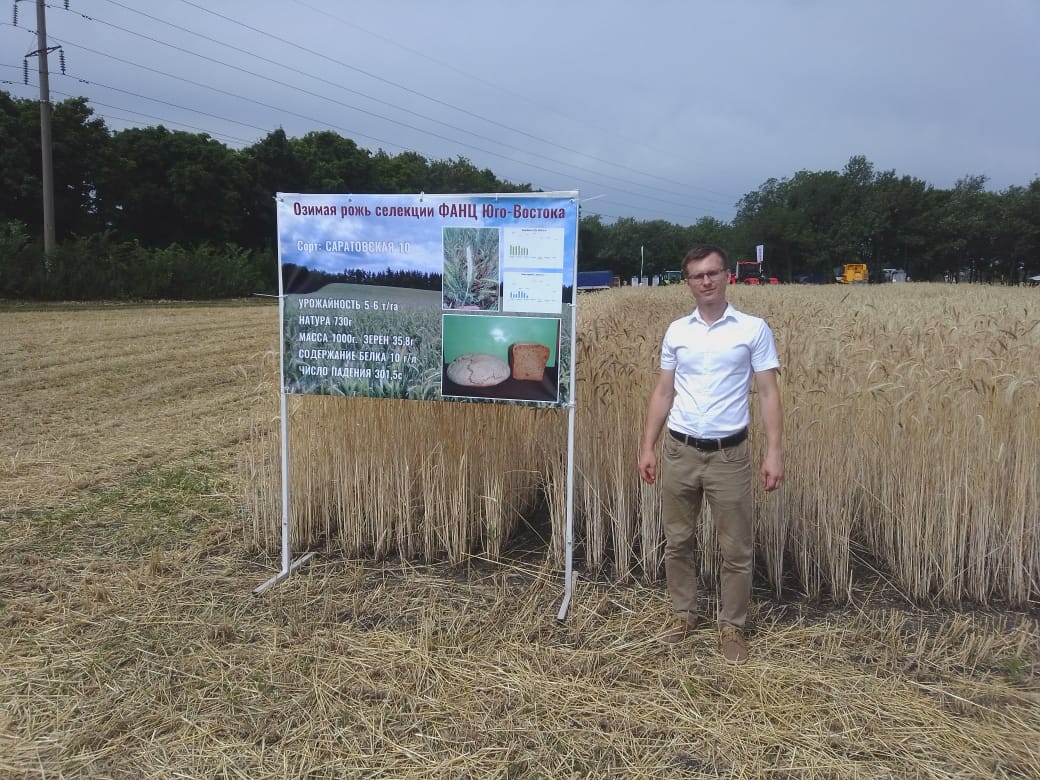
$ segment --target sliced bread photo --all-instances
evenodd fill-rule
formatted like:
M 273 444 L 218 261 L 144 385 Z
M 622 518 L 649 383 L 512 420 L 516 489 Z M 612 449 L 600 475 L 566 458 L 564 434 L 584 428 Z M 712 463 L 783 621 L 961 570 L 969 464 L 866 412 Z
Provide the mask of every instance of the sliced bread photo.
M 550 348 L 544 344 L 533 342 L 518 342 L 510 345 L 509 354 L 512 378 L 516 380 L 529 381 L 542 381 L 550 354 Z

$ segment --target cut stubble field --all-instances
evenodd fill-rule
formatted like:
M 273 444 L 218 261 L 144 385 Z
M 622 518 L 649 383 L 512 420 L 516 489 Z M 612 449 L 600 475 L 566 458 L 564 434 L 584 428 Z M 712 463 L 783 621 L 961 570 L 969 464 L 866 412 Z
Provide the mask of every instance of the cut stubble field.
M 278 308 L 268 303 L 0 308 L 0 434 L 4 443 L 0 478 L 0 776 L 15 778 L 107 777 L 391 777 L 395 778 L 660 777 L 919 778 L 1040 776 L 1040 627 L 1037 610 L 955 610 L 907 602 L 878 575 L 858 578 L 851 603 L 840 608 L 760 589 L 754 598 L 751 662 L 736 669 L 723 664 L 710 628 L 676 650 L 662 647 L 651 638 L 668 610 L 663 586 L 581 575 L 566 623 L 555 621 L 563 580 L 532 529 L 507 545 L 500 559 L 423 563 L 345 558 L 332 542 L 302 571 L 258 597 L 251 592 L 278 567 L 272 555 L 257 550 L 244 514 L 239 462 L 255 430 L 277 430 Z

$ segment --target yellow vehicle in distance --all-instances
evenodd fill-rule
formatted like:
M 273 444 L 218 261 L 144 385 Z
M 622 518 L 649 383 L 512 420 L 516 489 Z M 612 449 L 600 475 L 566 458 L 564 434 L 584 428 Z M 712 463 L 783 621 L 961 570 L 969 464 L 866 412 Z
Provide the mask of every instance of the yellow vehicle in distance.
M 835 279 L 842 284 L 868 284 L 868 264 L 858 263 L 843 264 L 843 274 Z

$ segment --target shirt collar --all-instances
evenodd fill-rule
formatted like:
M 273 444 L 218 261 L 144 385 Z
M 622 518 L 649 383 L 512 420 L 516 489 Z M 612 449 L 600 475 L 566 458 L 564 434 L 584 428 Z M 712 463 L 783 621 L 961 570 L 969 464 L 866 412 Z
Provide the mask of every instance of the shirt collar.
M 736 311 L 731 303 L 727 302 L 727 306 L 722 315 L 713 325 L 728 319 L 736 319 Z M 696 321 L 709 327 L 700 315 L 699 309 L 695 309 L 690 316 L 691 323 Z

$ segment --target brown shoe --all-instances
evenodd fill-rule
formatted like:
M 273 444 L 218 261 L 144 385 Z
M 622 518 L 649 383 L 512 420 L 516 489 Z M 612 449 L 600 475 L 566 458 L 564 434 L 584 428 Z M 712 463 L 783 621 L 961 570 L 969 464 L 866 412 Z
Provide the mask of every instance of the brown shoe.
M 748 659 L 748 647 L 742 629 L 730 624 L 723 623 L 720 628 L 721 651 L 724 659 L 730 664 L 744 664 Z
M 698 616 L 686 613 L 688 614 L 674 614 L 670 616 L 656 637 L 657 641 L 666 644 L 676 644 L 688 638 L 697 627 L 698 623 Z

